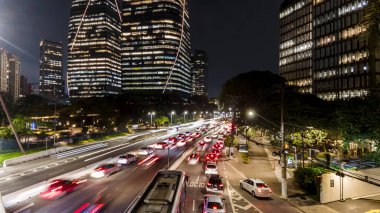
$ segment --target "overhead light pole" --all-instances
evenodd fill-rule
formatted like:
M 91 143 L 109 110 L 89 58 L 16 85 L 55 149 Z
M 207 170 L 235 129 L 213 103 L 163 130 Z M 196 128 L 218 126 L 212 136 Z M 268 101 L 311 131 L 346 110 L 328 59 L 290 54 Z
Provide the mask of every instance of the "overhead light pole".
M 173 111 L 170 113 L 171 119 L 171 124 L 173 124 L 172 118 L 174 117 L 172 116 L 176 113 Z
M 193 113 L 193 119 L 194 121 L 194 117 L 196 114 L 195 110 Z
M 189 113 L 186 111 L 185 110 L 183 114 L 184 118 L 184 123 L 185 121 L 185 116 Z
M 153 120 L 153 115 L 155 115 L 155 112 L 150 112 L 147 114 L 151 116 L 150 117 L 151 123 L 150 121 L 151 125 L 150 124 L 151 127 L 152 129 L 153 122 L 152 118 Z

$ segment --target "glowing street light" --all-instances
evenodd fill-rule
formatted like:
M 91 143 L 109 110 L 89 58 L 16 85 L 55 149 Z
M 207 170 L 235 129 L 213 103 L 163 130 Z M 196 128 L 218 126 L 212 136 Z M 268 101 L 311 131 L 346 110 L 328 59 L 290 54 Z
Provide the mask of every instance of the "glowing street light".
M 152 128 L 153 123 L 152 119 L 155 114 L 155 112 L 149 112 L 148 115 L 150 115 L 151 121 L 151 125 L 150 125 Z
M 171 123 L 173 123 L 172 120 L 172 118 L 175 113 L 173 110 L 170 114 L 171 118 Z
M 185 110 L 183 114 L 184 116 L 184 123 L 185 121 L 185 116 L 189 113 L 186 111 Z

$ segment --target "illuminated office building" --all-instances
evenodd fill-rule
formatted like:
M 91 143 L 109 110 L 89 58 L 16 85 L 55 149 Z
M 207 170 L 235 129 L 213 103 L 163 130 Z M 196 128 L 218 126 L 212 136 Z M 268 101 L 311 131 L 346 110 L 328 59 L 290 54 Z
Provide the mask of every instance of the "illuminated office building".
M 280 16 L 281 33 L 280 38 L 280 55 L 279 70 L 281 75 L 286 79 L 288 84 L 295 86 L 303 93 L 309 91 L 321 98 L 326 100 L 345 99 L 380 94 L 380 55 L 375 53 L 380 51 L 380 45 L 368 45 L 380 40 L 379 34 L 369 34 L 368 26 L 364 19 L 364 14 L 369 14 L 370 5 L 375 7 L 378 1 L 359 0 L 285 0 L 281 7 Z M 372 18 L 368 16 L 370 21 L 375 21 L 379 14 L 379 10 L 372 10 L 377 12 Z M 379 26 L 378 22 L 372 26 Z
M 20 95 L 20 71 L 21 64 L 19 58 L 14 54 L 8 52 L 4 49 L 0 49 L 0 92 L 5 95 L 9 97 L 12 102 L 16 102 L 19 99 Z
M 42 40 L 40 43 L 40 72 L 39 81 L 40 85 L 39 87 L 40 91 L 40 95 L 50 98 L 62 98 L 64 95 L 64 85 L 62 59 L 63 61 L 62 52 L 62 44 L 57 42 Z
M 363 24 L 363 17 L 368 6 L 368 0 L 314 0 L 314 27 L 313 31 L 315 44 L 313 65 L 314 69 L 313 78 L 313 83 L 314 93 L 319 97 L 328 100 L 353 98 L 366 96 L 370 94 L 374 95 L 379 94 L 380 82 L 380 56 L 375 57 L 375 52 L 379 50 L 379 45 L 371 50 L 368 45 L 368 30 L 367 26 Z M 377 41 L 380 39 L 377 34 Z
M 185 95 L 190 95 L 192 90 L 190 48 L 190 32 L 188 6 L 187 0 L 159 0 L 155 1 L 133 0 L 123 0 L 123 7 L 122 46 L 122 87 L 125 92 L 145 92 L 152 93 L 173 92 Z
M 280 75 L 284 77 L 288 85 L 295 87 L 302 93 L 312 93 L 312 0 L 285 0 L 282 4 L 280 10 L 280 34 L 279 71 Z
M 191 69 L 192 67 L 192 73 L 193 95 L 204 96 L 208 96 L 208 64 L 207 57 L 206 53 L 202 50 L 194 50 L 191 57 L 192 61 Z
M 68 87 L 70 97 L 75 98 L 98 97 L 114 94 L 119 94 L 121 90 L 121 50 L 120 46 L 121 42 L 121 15 L 118 11 L 119 5 L 115 5 L 116 1 L 112 0 L 91 1 L 85 0 L 72 0 L 71 13 L 69 24 L 68 42 Z

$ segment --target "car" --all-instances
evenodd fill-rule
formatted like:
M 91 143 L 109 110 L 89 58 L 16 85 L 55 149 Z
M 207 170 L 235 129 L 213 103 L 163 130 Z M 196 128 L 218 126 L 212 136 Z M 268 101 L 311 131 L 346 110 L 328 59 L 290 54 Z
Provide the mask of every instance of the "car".
M 162 142 L 168 142 L 166 143 L 172 144 L 176 143 L 177 139 L 176 137 L 171 137 L 167 139 Z
M 165 142 L 156 142 L 158 143 L 154 144 L 154 148 L 157 149 L 164 149 L 169 146 L 169 144 Z
M 218 158 L 222 155 L 221 151 L 218 149 L 212 149 L 211 153 L 215 154 L 215 156 L 216 154 Z
M 213 134 L 211 137 L 214 139 L 217 139 L 218 137 L 218 135 L 217 134 Z
M 190 136 L 187 136 L 184 138 L 186 142 L 190 142 L 189 143 L 194 141 L 194 138 Z
M 205 155 L 205 160 L 206 162 L 211 161 L 217 161 L 218 159 L 218 155 L 217 155 L 213 153 L 209 153 Z
M 117 160 L 117 163 L 120 164 L 129 164 L 136 161 L 136 159 L 137 159 L 135 155 L 131 154 L 126 154 L 124 155 L 120 155 Z
M 105 176 L 109 176 L 120 171 L 120 168 L 118 164 L 110 163 L 106 164 L 103 164 L 95 168 L 95 169 L 90 175 L 90 177 L 95 178 L 100 178 Z
M 203 140 L 199 142 L 198 145 L 200 146 L 204 146 L 206 144 Z
M 181 133 L 177 135 L 177 139 L 181 139 L 185 137 L 186 135 L 183 133 Z
M 239 144 L 238 147 L 238 151 L 241 153 L 248 153 L 248 145 L 246 144 Z
M 54 199 L 58 199 L 66 195 L 67 194 L 76 190 L 83 186 L 83 183 L 87 181 L 84 179 L 73 180 L 57 179 L 58 180 L 54 180 L 50 183 L 45 191 L 39 194 L 39 197 L 43 199 L 53 200 Z
M 202 212 L 205 213 L 226 213 L 226 208 L 224 203 L 224 199 L 222 196 L 218 195 L 205 195 L 203 204 L 202 208 Z
M 111 189 L 107 188 L 97 193 L 90 199 L 83 203 L 79 208 L 74 211 L 74 213 L 93 213 L 104 212 L 104 209 L 115 199 L 116 195 L 114 189 Z
M 272 156 L 280 156 L 281 154 L 280 150 L 273 150 L 272 152 Z
M 219 175 L 210 175 L 208 178 L 207 182 L 205 188 L 206 186 L 206 192 L 223 193 L 224 187 L 224 185 L 222 181 L 222 177 Z
M 206 138 L 205 136 L 203 140 L 207 143 L 211 142 L 212 140 L 213 139 L 209 136 L 206 136 Z
M 190 136 L 191 134 L 192 133 L 188 131 L 183 134 L 186 136 Z
M 208 162 L 207 162 L 205 166 L 205 175 L 219 174 L 218 173 L 218 171 L 216 162 L 210 162 L 212 161 Z
M 216 149 L 221 150 L 223 149 L 222 145 L 221 145 L 217 143 L 215 143 L 212 147 L 212 149 Z
M 255 197 L 270 197 L 272 193 L 272 190 L 262 181 L 258 179 L 257 179 L 247 178 L 249 179 L 240 180 L 240 188 L 245 190 L 249 192 Z
M 143 147 L 139 150 L 138 154 L 141 155 L 149 155 L 153 153 L 154 149 L 153 147 Z
M 176 146 L 180 147 L 186 145 L 186 140 L 185 139 L 181 139 L 176 142 Z
M 188 158 L 188 164 L 193 165 L 197 164 L 199 160 L 200 156 L 198 153 L 192 153 Z

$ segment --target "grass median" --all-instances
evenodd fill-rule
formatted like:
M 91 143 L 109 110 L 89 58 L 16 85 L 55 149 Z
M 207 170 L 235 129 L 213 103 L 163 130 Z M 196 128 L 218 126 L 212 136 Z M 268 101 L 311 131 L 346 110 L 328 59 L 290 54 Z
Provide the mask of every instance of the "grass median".
M 5 160 L 21 156 L 23 156 L 23 153 L 22 155 L 21 151 L 12 151 L 8 152 L 1 152 L 0 155 L 0 163 L 1 167 L 2 165 Z M 32 150 L 27 150 L 25 155 L 30 154 L 36 153 L 42 151 L 46 150 L 44 149 L 36 149 Z

